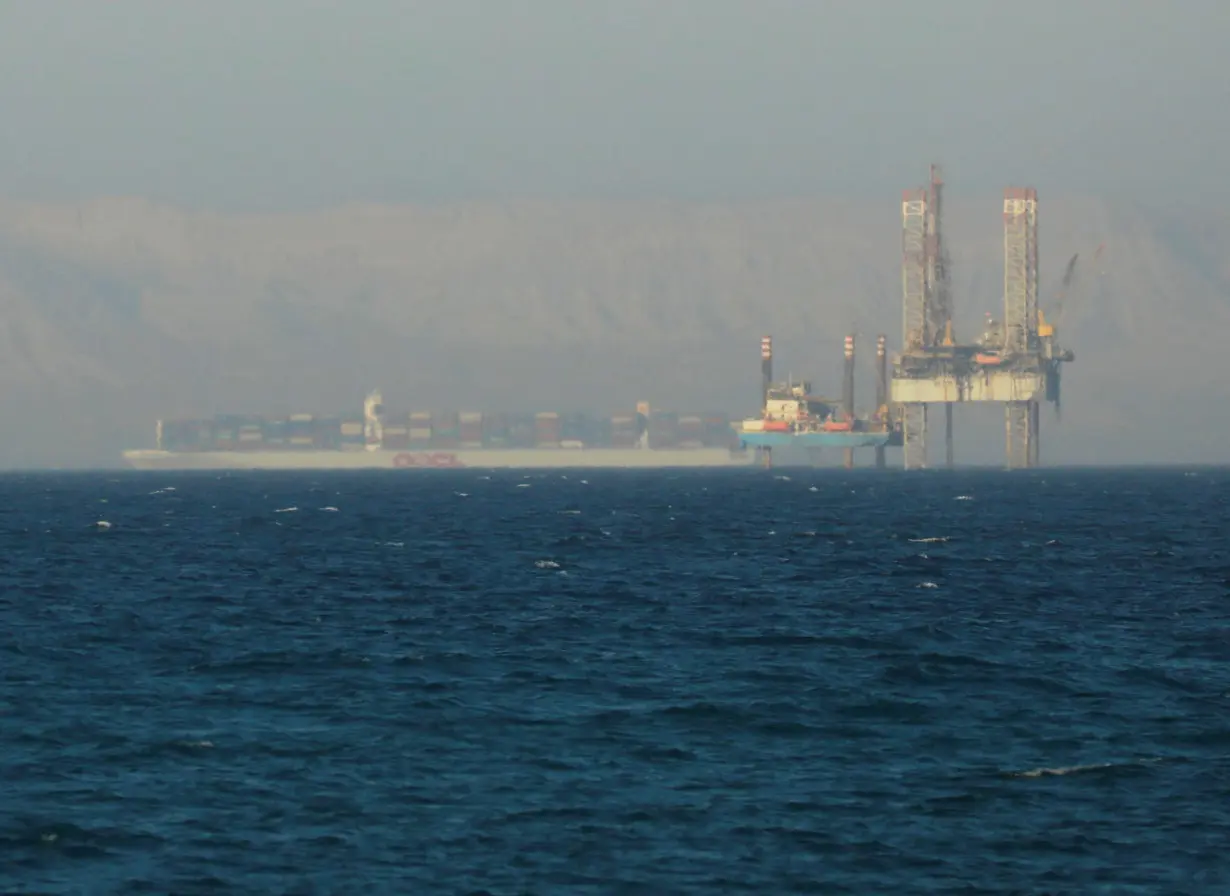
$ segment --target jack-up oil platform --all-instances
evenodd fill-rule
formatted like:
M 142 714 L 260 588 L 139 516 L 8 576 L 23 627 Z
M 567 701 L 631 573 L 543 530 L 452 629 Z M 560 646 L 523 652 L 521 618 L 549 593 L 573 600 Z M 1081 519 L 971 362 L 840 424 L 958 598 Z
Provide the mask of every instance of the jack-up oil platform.
M 943 404 L 946 466 L 954 465 L 952 404 L 960 402 L 993 402 L 1005 405 L 1007 467 L 1012 468 L 1035 467 L 1040 460 L 1040 404 L 1045 401 L 1060 405 L 1060 364 L 1073 361 L 1075 355 L 1057 344 L 1056 320 L 1048 323 L 1039 305 L 1038 200 L 1035 188 L 1008 187 L 1003 194 L 1004 266 L 1002 321 L 989 316 L 981 336 L 975 342 L 959 343 L 955 336 L 948 258 L 942 236 L 942 180 L 938 167 L 932 166 L 929 187 L 903 192 L 902 217 L 903 349 L 892 365 L 890 400 L 902 434 L 905 469 L 927 467 L 928 407 Z

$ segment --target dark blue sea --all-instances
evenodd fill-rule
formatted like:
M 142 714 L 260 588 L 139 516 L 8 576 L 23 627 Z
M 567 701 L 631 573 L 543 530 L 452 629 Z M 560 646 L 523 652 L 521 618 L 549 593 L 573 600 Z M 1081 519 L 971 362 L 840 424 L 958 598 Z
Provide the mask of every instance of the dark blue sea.
M 704 472 L 11 475 L 0 479 L 0 893 L 351 894 L 1230 893 L 1230 470 L 893 472 L 784 470 Z

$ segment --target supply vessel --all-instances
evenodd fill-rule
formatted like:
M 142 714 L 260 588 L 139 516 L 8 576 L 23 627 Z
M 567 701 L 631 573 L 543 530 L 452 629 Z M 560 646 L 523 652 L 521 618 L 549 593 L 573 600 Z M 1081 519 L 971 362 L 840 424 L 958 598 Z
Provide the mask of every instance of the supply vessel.
M 488 414 L 480 412 L 440 412 L 386 413 L 380 391 L 367 394 L 361 415 L 350 418 L 298 414 L 274 418 L 232 415 L 196 420 L 159 420 L 156 425 L 156 448 L 123 451 L 125 464 L 137 469 L 183 470 L 256 469 L 325 470 L 337 469 L 594 468 L 730 467 L 750 464 L 752 458 L 735 437 L 735 423 L 722 413 L 693 414 L 653 411 L 642 401 L 635 412 L 606 417 L 583 413 Z
M 758 448 L 782 448 L 791 446 L 805 448 L 875 448 L 893 444 L 896 433 L 887 425 L 879 413 L 869 418 L 852 417 L 844 413 L 837 402 L 811 394 L 811 384 L 805 382 L 774 384 L 771 388 L 762 414 L 743 420 L 738 431 L 738 438 L 744 446 Z
M 766 335 L 761 342 L 762 372 L 762 408 L 759 414 L 742 420 L 736 427 L 737 439 L 743 449 L 751 448 L 766 467 L 771 464 L 774 449 L 800 448 L 806 450 L 813 461 L 822 448 L 842 448 L 847 468 L 853 465 L 853 451 L 857 448 L 875 448 L 877 466 L 884 467 L 884 448 L 902 445 L 902 431 L 892 418 L 887 401 L 886 339 L 881 335 L 877 340 L 877 408 L 869 415 L 856 415 L 854 403 L 854 335 L 845 338 L 845 372 L 842 398 L 837 400 L 815 395 L 809 381 L 772 382 L 772 339 Z

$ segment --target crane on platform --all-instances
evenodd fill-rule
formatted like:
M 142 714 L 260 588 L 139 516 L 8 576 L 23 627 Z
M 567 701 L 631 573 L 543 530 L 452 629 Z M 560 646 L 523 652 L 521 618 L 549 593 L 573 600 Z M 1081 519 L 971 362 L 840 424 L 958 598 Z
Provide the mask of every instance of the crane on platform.
M 1051 330 L 1050 335 L 1054 335 L 1062 318 L 1067 305 L 1077 281 L 1078 267 L 1080 252 L 1073 254 L 1067 265 L 1060 286 L 1056 292 L 1053 302 L 1049 322 L 1040 309 L 1039 314 L 1039 335 L 1043 335 L 1042 328 L 1050 326 Z M 1105 243 L 1100 243 L 1093 254 L 1093 260 L 1095 264 L 1100 260 L 1105 248 Z
M 1058 347 L 1058 331 L 1076 283 L 1079 270 L 1080 253 L 1076 252 L 1070 259 L 1066 266 L 1061 282 L 1051 306 L 1050 316 L 1040 307 L 1038 311 L 1038 335 L 1043 345 L 1043 355 L 1047 365 L 1047 389 L 1046 400 L 1054 404 L 1056 417 L 1061 418 L 1061 377 L 1059 365 L 1074 358 L 1073 352 Z M 1095 262 L 1099 260 L 1105 248 L 1104 242 L 1098 246 L 1093 255 Z

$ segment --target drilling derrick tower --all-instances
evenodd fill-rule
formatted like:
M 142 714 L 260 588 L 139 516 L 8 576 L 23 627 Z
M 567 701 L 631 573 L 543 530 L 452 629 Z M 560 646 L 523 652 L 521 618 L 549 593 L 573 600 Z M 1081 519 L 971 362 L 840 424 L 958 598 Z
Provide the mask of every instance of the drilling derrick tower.
M 953 312 L 948 260 L 942 234 L 942 197 L 943 183 L 938 166 L 931 165 L 929 187 L 904 192 L 902 210 L 903 362 L 913 376 L 931 373 L 953 379 Z M 916 399 L 899 402 L 904 442 L 905 468 L 918 468 L 927 466 L 927 437 L 928 409 L 926 401 Z M 953 464 L 952 427 L 952 402 L 956 395 L 942 394 L 945 413 L 945 444 L 947 466 Z
M 903 193 L 902 213 L 903 332 L 906 350 L 918 350 L 931 343 L 927 295 L 927 195 L 925 190 L 908 190 Z
M 1038 287 L 1037 192 L 1032 188 L 1011 187 L 1004 190 L 1004 284 L 1003 359 L 1021 366 L 1033 366 L 1030 362 L 1037 358 L 1040 348 L 1038 334 Z M 1035 394 L 1012 394 L 1006 402 L 1006 443 L 1008 467 L 1036 467 L 1040 452 L 1040 427 L 1039 396 Z
M 1038 300 L 1037 193 L 1033 188 L 1010 188 L 1004 190 L 1004 350 L 1006 354 L 1019 356 L 1036 349 Z
M 954 345 L 953 322 L 953 307 L 948 258 L 942 235 L 942 196 L 943 182 L 939 167 L 933 164 L 930 169 L 930 193 L 928 207 L 928 309 L 932 319 L 932 331 L 936 345 L 944 349 L 951 349 Z M 953 403 L 947 400 L 944 404 L 945 420 L 945 461 L 948 469 L 954 466 L 953 428 Z
M 908 190 L 903 192 L 902 213 L 903 350 L 910 356 L 923 351 L 932 343 L 928 289 L 928 199 L 926 190 Z M 927 408 L 925 403 L 909 402 L 900 405 L 903 437 L 904 466 L 908 469 L 923 467 L 926 463 Z
M 930 318 L 930 331 L 936 344 L 951 344 L 953 313 L 951 287 L 949 277 L 949 263 L 942 234 L 942 195 L 943 183 L 938 166 L 932 164 L 927 210 L 927 270 L 928 314 Z

